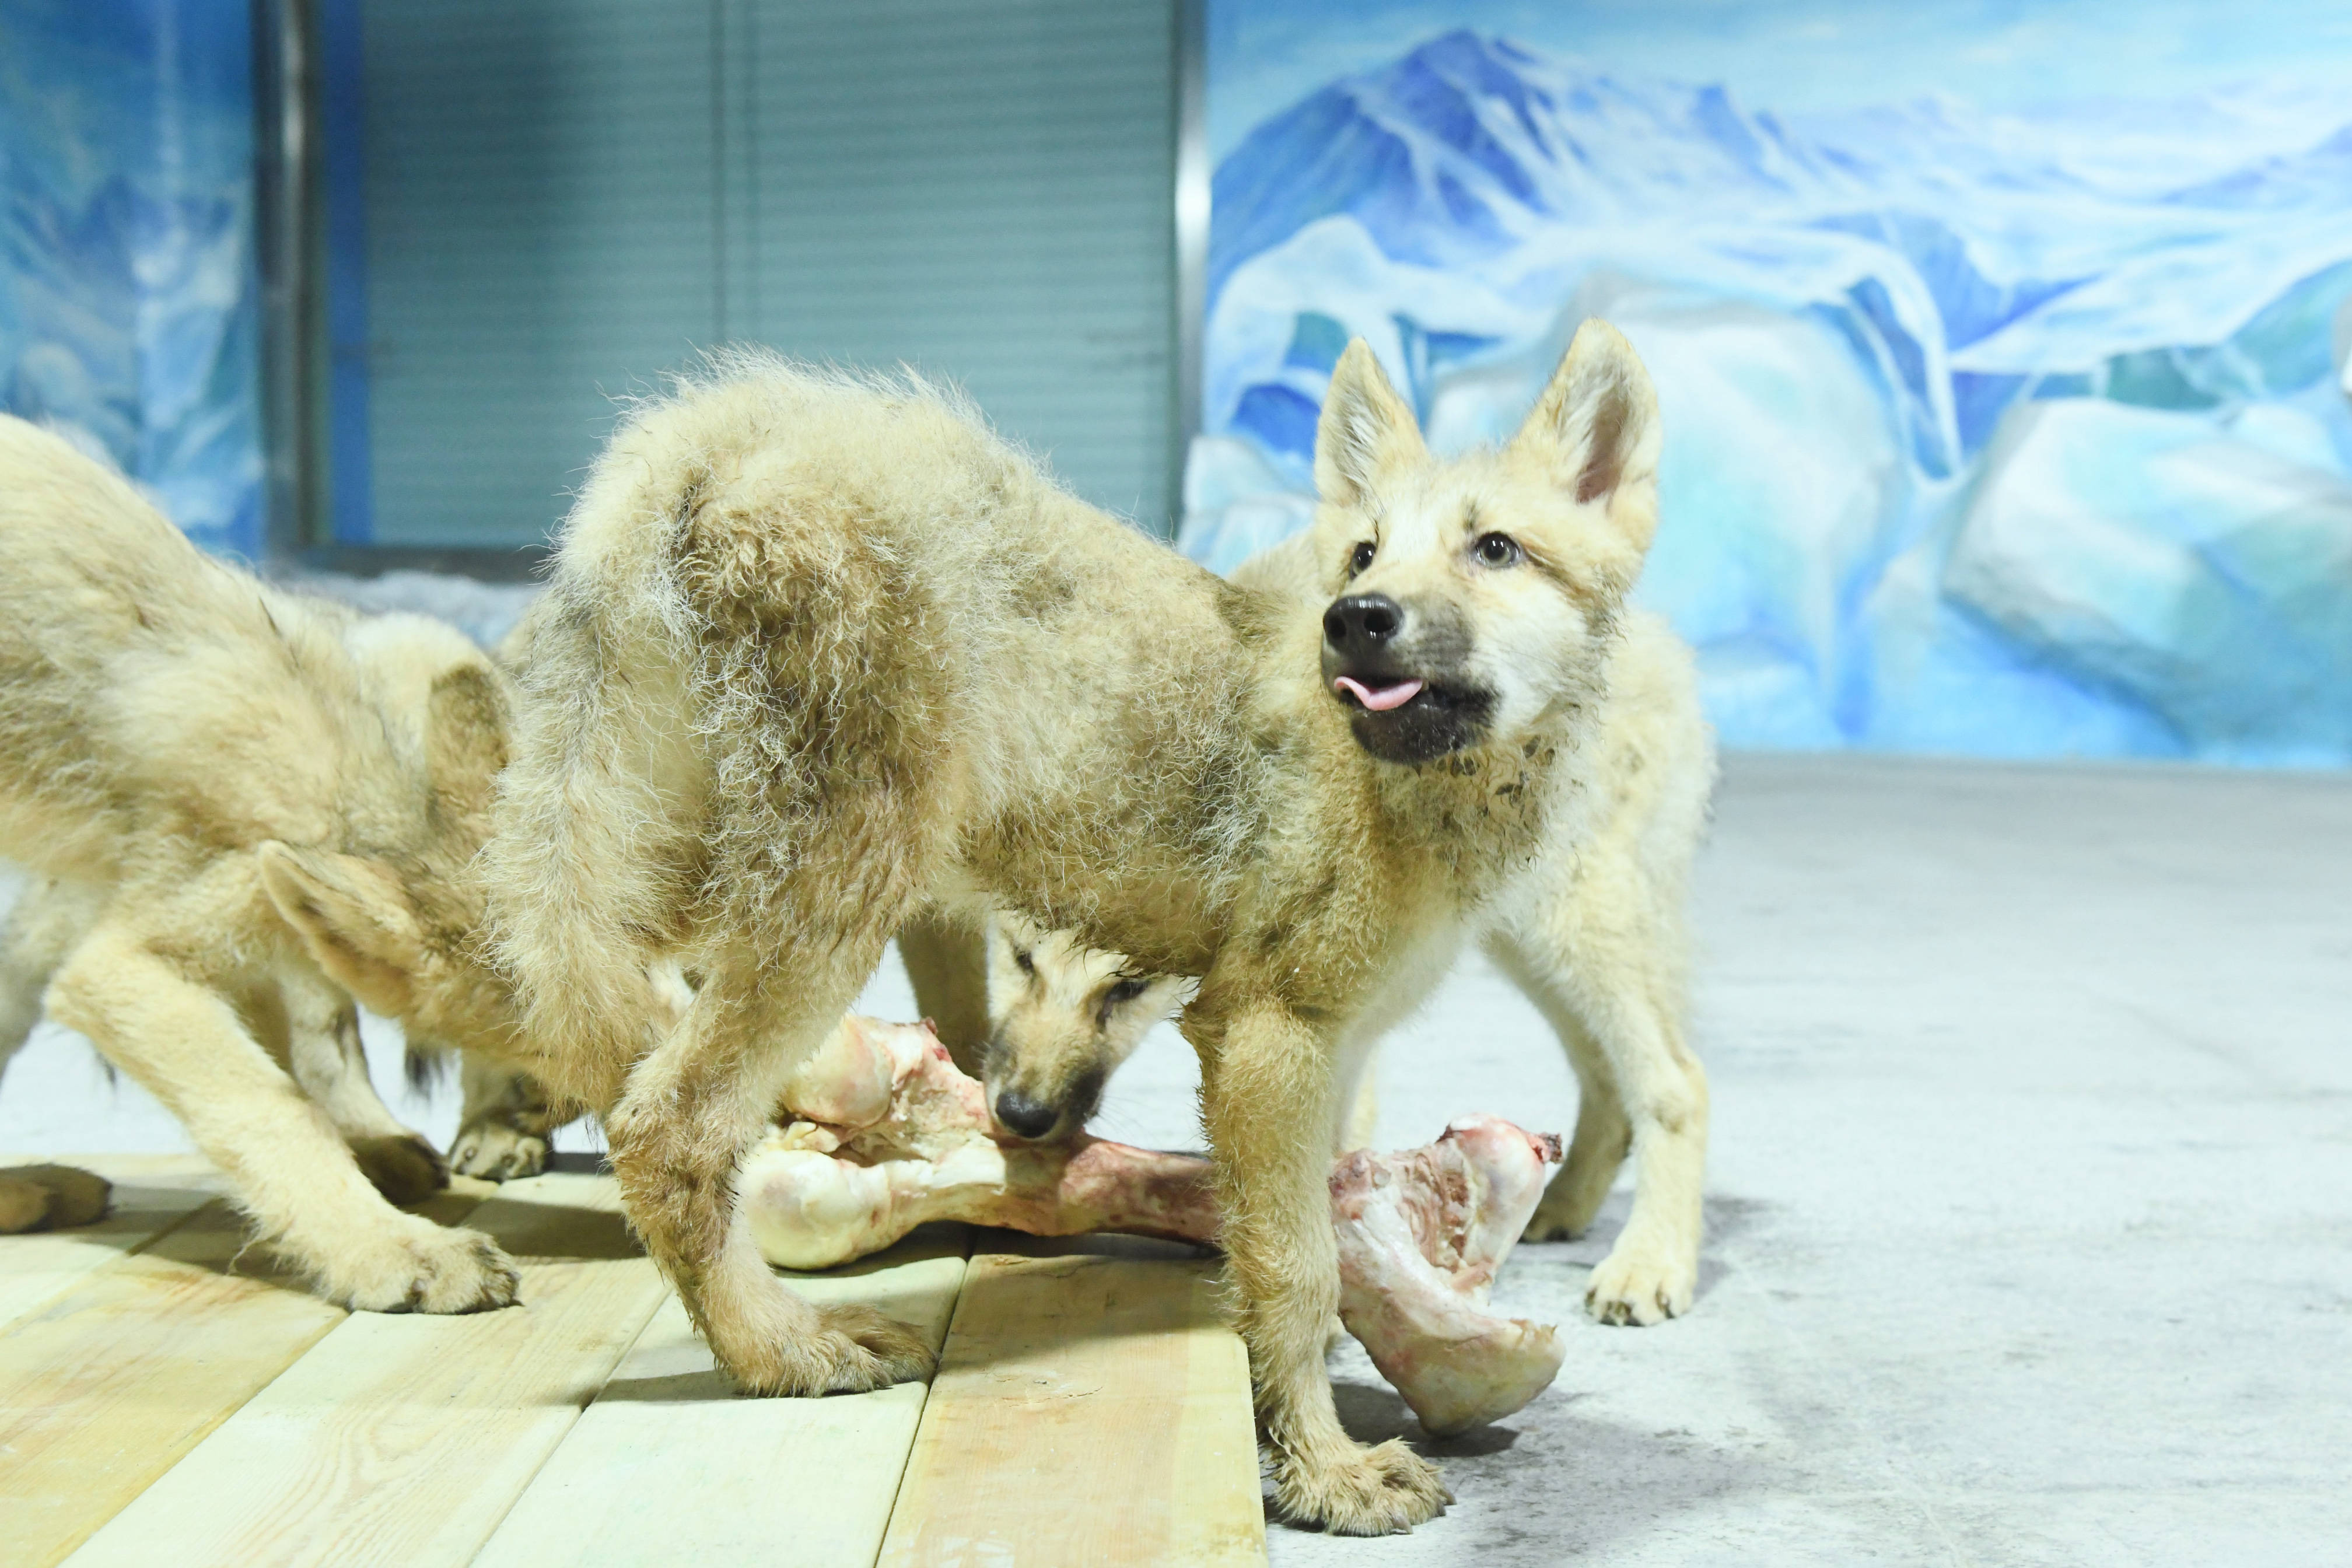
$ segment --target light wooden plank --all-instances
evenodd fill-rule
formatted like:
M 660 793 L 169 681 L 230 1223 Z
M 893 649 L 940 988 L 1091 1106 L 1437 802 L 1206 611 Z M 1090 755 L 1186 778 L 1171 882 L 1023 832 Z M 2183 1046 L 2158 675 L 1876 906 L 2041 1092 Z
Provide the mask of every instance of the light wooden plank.
M 278 1274 L 266 1252 L 246 1252 L 246 1221 L 225 1203 L 210 1203 L 144 1250 L 101 1267 L 0 1331 L 0 1531 L 11 1563 L 55 1563 L 146 1488 L 346 1315 Z
M 910 1383 L 861 1395 L 818 1399 L 744 1399 L 734 1394 L 674 1297 L 667 1302 L 476 1561 L 478 1568 L 533 1568 L 547 1562 L 555 1542 L 563 1562 L 595 1568 L 674 1562 L 825 1568 L 874 1563 L 922 1410 L 926 1388 Z M 965 1268 L 970 1232 L 963 1226 L 933 1226 L 856 1266 L 815 1275 L 785 1275 L 796 1289 L 816 1300 L 869 1303 L 922 1331 L 936 1351 L 943 1342 Z
M 1263 1510 L 1245 1352 L 1220 1314 L 1214 1262 L 1200 1258 L 977 1254 L 972 1258 L 879 1561 L 890 1568 L 1003 1563 L 1242 1564 L 1265 1562 Z
M 609 1178 L 558 1173 L 510 1184 L 472 1215 L 472 1225 L 496 1237 L 523 1266 L 519 1306 L 465 1317 L 357 1314 L 344 1321 L 75 1553 L 74 1563 L 396 1563 L 416 1568 L 468 1562 L 659 1305 L 664 1287 L 625 1228 Z
M 0 1167 L 50 1163 L 76 1166 L 102 1175 L 113 1185 L 107 1216 L 92 1226 L 0 1237 L 0 1324 L 10 1321 L 57 1296 L 88 1274 L 134 1252 L 225 1190 L 226 1180 L 200 1155 L 47 1155 L 0 1157 Z

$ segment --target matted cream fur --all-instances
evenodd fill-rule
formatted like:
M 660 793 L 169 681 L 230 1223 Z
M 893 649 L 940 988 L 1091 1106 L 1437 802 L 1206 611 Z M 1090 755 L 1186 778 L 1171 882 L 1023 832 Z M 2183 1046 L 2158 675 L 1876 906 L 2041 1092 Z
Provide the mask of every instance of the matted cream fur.
M 1686 1046 L 1685 892 L 1690 863 L 1705 826 L 1716 768 L 1711 736 L 1699 710 L 1690 654 L 1660 616 L 1629 609 L 1597 693 L 1594 727 L 1576 763 L 1588 798 L 1582 809 L 1553 815 L 1535 868 L 1465 927 L 1543 1014 L 1565 1047 L 1580 1085 L 1578 1122 L 1567 1158 L 1525 1230 L 1528 1241 L 1581 1235 L 1631 1152 L 1637 1184 L 1633 1215 L 1589 1281 L 1586 1307 L 1601 1321 L 1649 1325 L 1688 1310 L 1696 1282 L 1708 1100 L 1704 1071 Z M 1098 1101 L 1104 1081 L 1173 1004 L 1181 981 L 1139 972 L 1122 956 L 1086 948 L 1070 931 L 1040 931 L 1013 917 L 999 917 L 989 936 L 991 1028 L 984 1047 L 992 1107 L 1003 1085 L 1016 1089 L 1041 1126 L 1035 1132 L 997 1117 L 1016 1136 L 1054 1136 L 1081 1127 Z M 1372 1061 L 1381 1031 L 1398 1020 L 1376 1012 L 1358 1021 L 1342 1053 L 1335 1153 L 1365 1146 L 1375 1121 Z M 1320 605 L 1307 535 L 1265 550 L 1235 572 L 1234 580 Z M 940 973 L 954 960 L 934 952 L 915 973 Z M 923 932 L 901 937 L 901 947 L 957 939 Z M 1418 1007 L 1426 994 L 1396 996 L 1399 1007 Z
M 0 416 L 0 854 L 47 879 L 12 923 L 5 1005 L 12 1052 L 42 1003 L 171 1109 L 230 1180 L 257 1227 L 334 1300 L 359 1308 L 462 1311 L 512 1300 L 515 1268 L 487 1237 L 399 1212 L 371 1184 L 370 1174 L 405 1200 L 446 1181 L 437 1153 L 390 1117 L 368 1086 L 351 995 L 320 964 L 314 942 L 397 906 L 402 918 L 366 935 L 370 956 L 341 955 L 374 981 L 371 1004 L 427 1037 L 501 1049 L 514 1023 L 509 996 L 476 959 L 479 908 L 465 869 L 486 828 L 490 777 L 504 760 L 505 687 L 484 656 L 454 629 L 419 616 L 368 616 L 274 589 L 203 555 L 123 479 L 38 427 Z
M 1437 1471 L 1395 1441 L 1364 1449 L 1340 1429 L 1321 1358 L 1338 1284 L 1325 1183 L 1339 1060 L 1351 1034 L 1420 990 L 1465 931 L 1515 903 L 1557 816 L 1589 808 L 1580 766 L 1622 605 L 1654 528 L 1655 408 L 1647 378 L 1622 337 L 1590 322 L 1519 436 L 1505 448 L 1438 463 L 1360 342 L 1338 366 L 1318 442 L 1315 562 L 1325 594 L 1389 583 L 1412 595 L 1387 654 L 1426 673 L 1429 697 L 1396 720 L 1345 708 L 1326 683 L 1324 628 L 1297 601 L 1223 583 L 1058 489 L 954 400 L 916 383 L 861 381 L 742 354 L 634 415 L 600 459 L 569 522 L 523 663 L 516 742 L 487 857 L 494 929 L 526 1005 L 533 1069 L 565 1096 L 603 1106 L 627 1211 L 725 1367 L 750 1391 L 810 1394 L 918 1375 L 927 1357 L 902 1329 L 804 1302 L 770 1275 L 734 1205 L 732 1180 L 784 1081 L 851 1003 L 895 930 L 922 910 L 1006 909 L 1160 973 L 1203 976 L 1181 1026 L 1201 1056 L 1237 1324 L 1247 1343 L 1281 1502 L 1296 1515 L 1358 1533 L 1408 1528 L 1443 1505 Z M 666 1027 L 649 975 L 666 960 L 701 976 L 683 1019 Z M 1473 552 L 1498 528 L 1520 542 L 1503 567 Z

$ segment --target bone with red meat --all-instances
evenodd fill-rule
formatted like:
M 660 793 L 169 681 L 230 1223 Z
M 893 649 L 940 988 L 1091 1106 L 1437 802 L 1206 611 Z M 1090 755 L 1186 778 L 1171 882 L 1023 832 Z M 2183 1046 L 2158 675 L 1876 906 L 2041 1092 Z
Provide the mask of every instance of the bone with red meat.
M 961 1221 L 1055 1236 L 1108 1229 L 1213 1245 L 1217 1226 L 1208 1162 L 1081 1136 L 1063 1145 L 1000 1144 L 992 1136 L 981 1083 L 958 1071 L 929 1028 L 848 1016 L 783 1089 L 788 1118 L 745 1163 L 739 1190 L 752 1235 L 770 1262 L 792 1268 L 822 1268 L 883 1249 L 927 1220 Z M 1494 1315 L 1486 1306 L 1492 1279 L 1544 1191 L 1546 1165 L 1561 1157 L 1557 1137 L 1529 1134 L 1495 1117 L 1456 1121 L 1436 1143 L 1391 1155 L 1350 1154 L 1335 1167 L 1330 1184 L 1341 1271 L 1341 1319 L 1433 1434 L 1453 1433 L 1516 1412 L 1553 1380 L 1564 1352 L 1552 1328 Z
M 1341 1276 L 1340 1319 L 1433 1436 L 1457 1433 L 1519 1409 L 1552 1383 L 1565 1354 L 1554 1327 L 1495 1315 L 1486 1309 L 1492 1282 L 1544 1192 L 1547 1166 L 1562 1157 L 1557 1134 L 1530 1134 L 1501 1118 L 1480 1115 L 1455 1121 L 1432 1144 L 1381 1156 L 1360 1151 L 1341 1159 L 1330 1179 Z

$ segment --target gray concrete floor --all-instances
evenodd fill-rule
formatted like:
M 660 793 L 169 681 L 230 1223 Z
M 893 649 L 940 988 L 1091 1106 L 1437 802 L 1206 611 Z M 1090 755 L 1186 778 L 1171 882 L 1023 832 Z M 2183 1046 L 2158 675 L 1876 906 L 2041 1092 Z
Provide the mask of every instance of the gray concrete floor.
M 1344 1418 L 1364 1438 L 1402 1434 L 1444 1462 L 1457 1505 L 1413 1535 L 1362 1542 L 1272 1527 L 1275 1563 L 2347 1563 L 2352 1551 L 2352 777 L 1748 756 L 1731 761 L 1695 894 L 1701 952 L 1695 1030 L 1715 1086 L 1708 1241 L 1694 1312 L 1656 1329 L 1599 1328 L 1580 1314 L 1581 1284 L 1625 1215 L 1622 1185 L 1587 1239 L 1518 1249 L 1496 1294 L 1515 1312 L 1561 1322 L 1570 1351 L 1559 1382 L 1520 1415 L 1448 1443 L 1429 1443 L 1353 1346 L 1333 1362 Z M 1495 1110 L 1535 1129 L 1572 1125 L 1573 1080 L 1533 1012 L 1493 973 L 1472 962 L 1382 1053 L 1383 1143 L 1423 1142 L 1456 1113 Z M 0 1151 L 184 1147 L 174 1125 L 134 1089 L 109 1089 L 79 1041 L 45 1034 L 0 1086 Z M 1097 1131 L 1164 1147 L 1197 1144 L 1190 1053 L 1161 1030 L 1115 1085 Z M 904 1017 L 912 1005 L 893 964 L 867 993 L 867 1010 Z M 455 1121 L 448 1094 L 394 1103 L 438 1137 Z M 378 1052 L 388 1097 L 404 1096 L 386 1048 Z
M 1425 1451 L 1444 1459 L 1458 1505 L 1414 1535 L 1360 1543 L 1273 1528 L 1275 1563 L 2347 1563 L 2352 1546 L 2352 778 L 1748 757 L 1731 763 L 1695 895 L 1702 951 L 1695 1031 L 1715 1089 L 1707 1245 L 1694 1312 L 1657 1329 L 1600 1328 L 1572 1307 L 1626 1211 L 1623 1185 L 1588 1239 L 1518 1249 L 1497 1293 L 1514 1310 L 1562 1321 L 1570 1352 L 1556 1386 L 1516 1418 Z M 1532 1015 L 1496 976 L 1463 973 L 1385 1055 L 1385 1142 L 1419 1142 L 1453 1110 L 1490 1107 L 1533 1125 L 1568 1126 L 1573 1090 Z M 1355 1354 L 1335 1363 L 1344 1412 L 1360 1436 L 1420 1436 L 1397 1399 Z

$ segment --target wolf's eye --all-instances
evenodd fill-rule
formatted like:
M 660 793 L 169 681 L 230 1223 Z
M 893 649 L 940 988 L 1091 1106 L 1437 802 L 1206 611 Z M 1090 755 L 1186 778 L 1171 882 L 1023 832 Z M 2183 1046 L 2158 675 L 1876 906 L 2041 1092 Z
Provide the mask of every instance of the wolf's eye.
M 1034 974 L 1034 962 L 1029 952 L 1016 948 L 1013 952 L 1016 964 L 1024 975 Z
M 1474 553 L 1482 563 L 1491 567 L 1506 567 L 1517 564 L 1523 557 L 1524 552 L 1520 545 L 1507 535 L 1498 532 L 1489 532 L 1481 536 L 1474 544 Z
M 1116 1006 L 1139 997 L 1147 989 L 1147 982 L 1141 979 L 1129 977 L 1121 979 L 1109 987 L 1104 997 L 1105 1006 Z
M 1360 574 L 1370 565 L 1376 554 L 1376 544 L 1367 540 L 1356 545 L 1350 558 L 1350 575 Z

